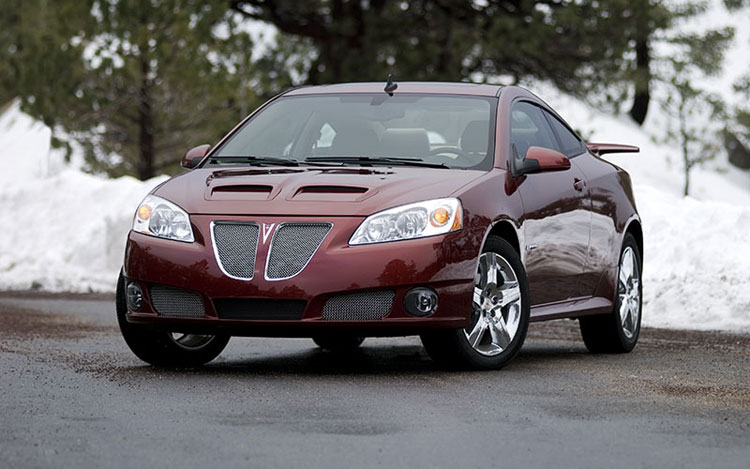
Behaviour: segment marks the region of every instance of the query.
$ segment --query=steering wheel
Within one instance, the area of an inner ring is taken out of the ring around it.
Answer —
[[[456,155],[459,157],[467,157],[466,153],[462,150],[455,147],[451,147],[446,146],[442,147],[438,147],[431,150],[427,153],[431,156],[434,155],[438,155],[446,153],[451,153]]]

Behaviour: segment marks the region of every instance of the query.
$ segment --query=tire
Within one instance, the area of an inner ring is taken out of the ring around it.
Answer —
[[[312,339],[316,345],[325,350],[338,353],[351,351],[356,349],[364,342],[365,338],[351,335],[317,335],[312,337]]]
[[[117,286],[116,297],[116,309],[118,323],[123,337],[130,350],[139,358],[145,362],[157,367],[174,368],[192,368],[206,364],[218,356],[225,349],[230,337],[225,335],[206,336],[187,334],[175,334],[148,324],[133,324],[128,322],[126,318],[127,309],[125,297],[125,284],[123,274],[120,273]]]
[[[451,367],[488,370],[500,369],[509,363],[518,353],[522,346],[526,336],[530,317],[529,288],[526,273],[518,253],[508,242],[498,236],[489,236],[480,255],[478,271],[476,278],[474,300],[472,304],[471,324],[465,329],[434,330],[421,334],[421,340],[427,352],[436,362]]]
[[[630,233],[626,233],[618,261],[617,284],[614,303],[612,312],[604,315],[583,316],[579,319],[581,334],[584,342],[588,350],[593,353],[628,353],[635,347],[639,336],[642,313],[642,283],[641,279],[642,265],[642,259],[635,239]]]

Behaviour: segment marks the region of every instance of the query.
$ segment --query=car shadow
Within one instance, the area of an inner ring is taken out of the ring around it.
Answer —
[[[556,363],[590,359],[593,355],[586,353],[585,348],[565,343],[557,344],[532,344],[526,344],[517,357],[507,366],[501,370],[479,371],[447,368],[431,360],[420,345],[386,345],[366,346],[344,354],[330,352],[317,348],[277,351],[239,358],[234,353],[230,359],[221,357],[205,366],[197,368],[167,369],[148,366],[136,366],[119,368],[119,374],[126,373],[141,375],[210,376],[214,377],[243,375],[250,376],[321,376],[390,376],[456,374],[469,373],[506,373],[511,374],[522,373],[527,369],[542,367],[554,367]]]

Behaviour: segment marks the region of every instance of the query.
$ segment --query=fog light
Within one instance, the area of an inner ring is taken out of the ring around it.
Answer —
[[[414,288],[408,291],[404,299],[404,307],[408,313],[414,316],[423,317],[431,315],[437,310],[438,304],[438,295],[433,289],[419,287],[421,288]]]
[[[126,289],[126,299],[127,305],[129,310],[134,311],[138,311],[142,308],[143,304],[143,295],[142,291],[140,287],[137,283],[133,282],[129,282]]]

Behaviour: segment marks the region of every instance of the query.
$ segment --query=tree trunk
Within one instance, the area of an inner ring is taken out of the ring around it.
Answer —
[[[138,113],[139,135],[139,156],[137,164],[137,172],[139,179],[144,180],[151,179],[154,175],[154,132],[151,97],[150,94],[149,62],[147,57],[141,56],[141,81],[139,91]]]
[[[679,125],[681,145],[684,167],[684,174],[685,178],[684,185],[684,196],[688,196],[689,194],[690,173],[693,163],[690,158],[688,143],[689,143],[690,136],[688,132],[686,109],[686,100],[685,96],[681,94],[678,108],[679,116]]]
[[[636,69],[634,79],[635,89],[633,103],[630,112],[631,118],[641,126],[645,120],[650,102],[650,83],[651,79],[650,66],[650,49],[647,36],[637,38],[635,47],[636,57]]]

